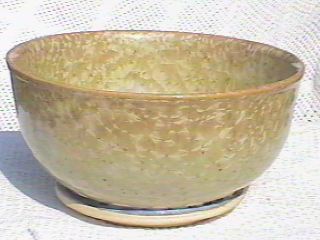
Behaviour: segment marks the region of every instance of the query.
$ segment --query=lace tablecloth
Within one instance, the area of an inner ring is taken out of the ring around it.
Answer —
[[[282,152],[276,161],[266,173],[254,183],[245,199],[235,211],[222,218],[193,226],[178,228],[156,230],[120,227],[86,217],[68,209],[59,202],[54,193],[54,181],[38,164],[26,146],[19,132],[0,132],[0,187],[0,239],[7,240],[77,240],[92,239],[96,240],[145,239],[185,239],[209,239],[222,240],[226,239],[263,240],[302,240],[311,240],[320,239],[320,173],[319,163],[320,149],[320,123],[307,123],[305,124],[294,124],[289,138]]]
[[[26,41],[39,36],[67,32],[108,29],[113,30],[163,30],[193,32],[199,32],[230,36],[257,41],[274,45],[294,53],[306,63],[306,73],[302,89],[296,109],[295,120],[307,122],[320,120],[320,97],[313,92],[313,84],[317,78],[320,82],[320,46],[319,42],[320,36],[320,0],[314,0],[166,0],[159,1],[153,0],[49,0],[0,0],[0,131],[10,131],[20,129],[15,115],[14,105],[8,72],[4,58],[7,51],[16,44]]]
[[[320,81],[320,44],[320,0],[197,0],[165,0],[161,1],[147,0],[84,0],[78,1],[50,0],[0,0],[0,187],[0,240],[77,240],[92,239],[96,240],[131,239],[171,239],[258,240],[313,240],[320,239],[320,166],[319,162],[320,150],[320,95],[316,93],[313,87],[315,80]],[[66,32],[99,29],[137,29],[168,30],[211,33],[249,39],[275,45],[297,54],[307,64],[307,69],[296,108],[294,122],[290,137],[280,156],[272,166],[251,188],[242,204],[233,212],[227,216],[214,221],[188,227],[158,230],[119,227],[82,216],[64,207],[57,199],[54,192],[54,180],[39,166],[26,146],[19,132],[14,131],[19,129],[15,114],[9,76],[4,59],[6,51],[14,45],[38,36]]]

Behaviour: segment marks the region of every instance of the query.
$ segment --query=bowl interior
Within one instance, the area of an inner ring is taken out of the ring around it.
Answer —
[[[16,69],[25,74],[39,80],[90,89],[126,92],[179,94],[180,93],[210,93],[234,91],[258,87],[285,79],[298,72],[296,65],[299,59],[288,53],[270,46],[247,41],[199,34],[155,32],[89,32],[58,35],[37,39],[18,46],[9,54],[9,60]]]

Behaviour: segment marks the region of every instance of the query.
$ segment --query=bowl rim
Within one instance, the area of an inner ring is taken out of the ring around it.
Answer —
[[[245,97],[250,95],[269,94],[281,92],[296,86],[303,76],[305,71],[305,64],[295,54],[274,46],[267,44],[249,40],[243,39],[220,35],[192,32],[169,31],[147,30],[98,30],[94,31],[85,31],[71,32],[42,36],[17,44],[8,51],[5,58],[7,63],[8,69],[19,78],[24,81],[37,83],[46,88],[54,88],[68,90],[72,91],[89,93],[101,95],[107,97],[133,99],[158,100],[179,100],[220,99]],[[74,86],[69,84],[51,82],[21,71],[15,63],[15,59],[19,57],[19,51],[22,51],[27,44],[41,40],[46,39],[63,37],[63,36],[80,34],[139,34],[166,34],[195,37],[207,37],[213,39],[229,41],[233,41],[245,44],[250,44],[255,49],[263,48],[266,50],[272,51],[295,60],[294,62],[290,62],[296,69],[295,73],[284,79],[281,79],[275,82],[261,85],[256,87],[224,92],[214,92],[176,93],[126,92],[98,89],[94,89],[83,87]]]

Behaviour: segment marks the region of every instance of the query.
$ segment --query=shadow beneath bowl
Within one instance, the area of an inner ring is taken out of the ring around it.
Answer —
[[[148,228],[129,226],[125,226],[119,225],[85,216],[63,205],[57,197],[55,191],[55,179],[47,173],[34,157],[32,153],[26,144],[20,132],[0,132],[0,171],[7,180],[17,189],[25,195],[42,204],[50,208],[56,209],[82,221],[88,223],[106,227],[133,229],[142,229],[149,230],[156,229],[161,230],[188,227],[194,227],[214,221],[228,214],[229,212],[221,216],[210,219],[203,220],[189,225],[175,227],[157,228]]]
[[[118,226],[113,224],[87,217],[76,212],[68,208],[61,203],[56,196],[54,188],[55,186],[55,181],[42,167],[34,157],[24,140],[20,132],[15,132],[0,132],[0,170],[6,179],[17,189],[25,195],[46,206],[63,212],[82,221],[98,225],[109,227],[128,228],[126,227]]]

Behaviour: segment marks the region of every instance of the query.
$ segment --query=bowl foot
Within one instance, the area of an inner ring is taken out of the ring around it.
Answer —
[[[106,204],[95,201],[81,196],[61,185],[57,183],[56,188],[56,193],[59,199],[68,207],[78,212],[91,217],[121,225],[143,227],[175,227],[187,225],[200,221],[220,216],[232,211],[242,200],[247,190],[247,187],[239,190],[228,196],[199,206],[175,209],[137,209]]]

